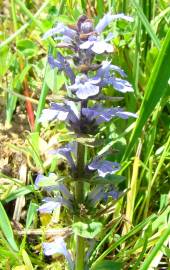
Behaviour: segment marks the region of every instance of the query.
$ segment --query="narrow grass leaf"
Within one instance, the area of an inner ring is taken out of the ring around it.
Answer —
[[[133,236],[146,226],[148,224],[153,221],[156,217],[156,215],[154,214],[152,215],[143,221],[133,228],[130,232],[125,235],[121,237],[120,238],[119,240],[114,243],[100,255],[92,265],[91,269],[93,270],[108,254],[118,246],[125,242],[128,239],[132,236]]]
[[[122,268],[122,263],[109,261],[110,260],[105,260],[103,261],[95,267],[92,269],[97,270],[121,270]]]
[[[19,197],[30,193],[33,192],[34,192],[34,187],[31,185],[27,185],[27,186],[19,188],[16,190],[12,192],[8,195],[4,201],[6,203],[10,202],[10,201],[14,200]]]
[[[147,32],[150,36],[153,42],[158,49],[160,49],[161,45],[160,47],[160,42],[158,38],[152,28],[145,15],[142,10],[142,9],[138,3],[134,0],[133,2],[132,0],[132,3],[136,10],[143,24],[144,25]]]
[[[48,62],[46,59],[46,63],[45,68],[43,81],[42,86],[42,88],[40,96],[37,110],[36,114],[35,125],[35,130],[37,133],[40,129],[40,126],[39,119],[41,115],[43,108],[44,110],[46,99],[46,97],[49,91],[49,87],[47,86],[46,79],[45,79],[47,75],[48,71]],[[50,45],[48,52],[49,55],[52,51],[52,47]]]
[[[141,267],[140,266],[140,270],[148,270],[150,266],[150,265],[156,256],[157,254],[161,249],[164,243],[168,238],[170,235],[170,225],[162,234],[161,236],[149,254],[147,254],[146,258]]]
[[[141,134],[141,132],[147,120],[154,110],[159,101],[163,98],[166,93],[166,92],[170,90],[170,87],[168,86],[168,82],[170,74],[170,58],[168,57],[170,54],[170,30],[169,30],[163,43],[160,51],[158,55],[157,59],[155,63],[150,77],[145,91],[145,95],[141,106],[139,116],[137,120],[136,125],[133,131],[129,144],[125,153],[124,159],[125,158],[126,158],[130,155],[132,151],[134,146]]]
[[[31,19],[40,30],[43,33],[47,32],[46,31],[45,27],[42,24],[29,10],[24,3],[25,2],[23,2],[19,0],[15,0],[15,2],[19,5],[23,12],[25,14]],[[48,38],[48,40],[52,46],[55,46],[55,43],[53,39],[52,38]]]
[[[34,270],[33,266],[29,257],[29,256],[25,250],[23,249],[21,253],[22,253],[22,257],[25,264],[26,265],[26,269],[30,270]]]
[[[36,214],[38,206],[37,204],[31,202],[28,209],[26,220],[26,229],[28,229],[33,221],[34,218]]]
[[[12,249],[17,252],[19,251],[16,243],[14,237],[10,222],[5,210],[1,202],[0,203],[0,227],[8,242]]]

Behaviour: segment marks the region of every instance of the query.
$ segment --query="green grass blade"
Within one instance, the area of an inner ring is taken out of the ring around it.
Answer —
[[[156,256],[157,254],[161,249],[164,243],[168,238],[170,235],[170,225],[162,234],[160,238],[151,251],[149,255],[148,253],[147,256],[144,262],[140,268],[140,270],[148,270],[150,265]]]
[[[154,213],[153,215],[149,217],[143,221],[133,228],[130,232],[125,235],[121,237],[120,238],[120,239],[111,245],[110,246],[110,247],[103,252],[92,265],[91,269],[93,270],[93,267],[97,267],[95,266],[102,261],[108,254],[118,246],[125,242],[128,239],[132,236],[139,232],[139,231],[147,225],[152,221],[155,219],[156,215]]]
[[[12,42],[15,38],[27,29],[28,27],[32,22],[32,20],[30,20],[30,21],[26,23],[14,33],[11,35],[4,41],[0,44],[0,49],[4,47],[8,44]],[[34,18],[36,19],[40,14],[47,6],[50,1],[51,0],[46,0],[48,1],[45,1],[38,11],[35,13]]]
[[[168,86],[168,82],[170,74],[170,57],[169,59],[170,51],[170,30],[169,30],[163,43],[154,66],[145,91],[145,95],[141,106],[139,116],[137,120],[135,129],[134,129],[128,146],[124,158],[128,157],[131,153],[135,144],[136,143],[147,120],[154,110],[159,101],[163,98],[167,91],[167,89],[170,90],[170,87]]]
[[[37,204],[31,202],[29,206],[27,215],[26,220],[26,228],[27,230],[30,226],[34,218],[37,211],[38,206],[37,205]]]
[[[43,108],[44,110],[46,99],[46,97],[48,93],[49,89],[47,85],[45,80],[47,72],[48,61],[46,61],[45,71],[44,73],[44,77],[43,81],[42,88],[39,101],[37,110],[36,114],[35,125],[35,130],[37,133],[40,129],[40,123],[38,121],[42,112]],[[51,53],[51,48],[50,46],[48,54]]]
[[[30,193],[34,192],[34,187],[31,185],[27,185],[27,186],[19,188],[16,190],[10,193],[9,196],[6,197],[4,201],[6,203],[10,202],[10,201],[14,200],[19,197],[22,196],[23,196]]]
[[[41,31],[43,33],[47,32],[46,31],[46,29],[42,24],[29,10],[23,2],[19,0],[15,0],[15,2],[19,5],[23,12],[24,13],[30,18]],[[48,40],[52,46],[55,46],[55,43],[53,39],[49,37]]]
[[[14,239],[14,237],[13,232],[11,227],[10,222],[3,206],[1,202],[0,203],[0,227],[7,240],[11,247],[14,251],[19,251],[16,243]]]
[[[143,24],[144,25],[147,32],[150,36],[153,42],[158,49],[160,49],[161,45],[160,47],[160,42],[158,38],[152,28],[145,15],[142,10],[142,9],[138,3],[134,0],[133,2],[132,0],[132,3],[136,10],[138,15],[140,18]]]

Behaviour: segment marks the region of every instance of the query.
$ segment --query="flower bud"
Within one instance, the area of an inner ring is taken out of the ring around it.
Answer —
[[[85,34],[92,32],[93,32],[93,24],[91,20],[87,19],[86,21],[81,24],[81,32],[83,32]]]

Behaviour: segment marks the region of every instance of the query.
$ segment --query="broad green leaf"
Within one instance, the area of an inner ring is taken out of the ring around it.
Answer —
[[[18,40],[16,44],[17,49],[26,57],[30,58],[37,54],[38,50],[37,46],[32,40],[28,39],[24,39],[22,40]]]
[[[143,128],[146,122],[154,110],[159,101],[164,97],[168,89],[168,91],[170,91],[170,87],[168,86],[168,82],[170,75],[170,57],[168,57],[170,54],[170,30],[169,30],[163,43],[152,71],[145,91],[145,95],[140,109],[139,116],[137,120],[136,125],[132,133],[129,144],[125,153],[124,159],[125,158],[127,158],[131,153],[133,149],[135,144],[140,136]]]
[[[45,80],[46,83],[50,90],[54,92],[55,93],[59,91],[62,86],[65,82],[65,76],[63,72],[59,73],[57,73],[57,69],[56,68],[54,69],[49,69],[46,75]]]
[[[100,232],[102,228],[102,223],[98,222],[85,223],[81,222],[78,222],[74,223],[72,227],[73,227],[73,230],[75,234],[85,238],[89,238],[91,239],[95,237],[99,232],[100,234]]]
[[[91,270],[121,270],[122,268],[122,263],[109,261],[110,260],[105,260],[103,261],[96,266],[97,267],[92,267]]]
[[[9,244],[14,251],[18,252],[18,248],[14,238],[13,231],[11,227],[11,225],[9,219],[1,202],[0,203],[0,226],[1,230],[5,236]]]

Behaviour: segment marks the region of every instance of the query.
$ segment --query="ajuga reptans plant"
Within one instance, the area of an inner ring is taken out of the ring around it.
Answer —
[[[66,243],[64,237],[57,237],[51,242],[43,242],[43,251],[46,256],[53,255],[57,253],[64,255],[67,260],[69,269],[81,270],[90,268],[89,259],[92,246],[96,244],[94,238],[101,229],[101,219],[98,220],[96,211],[99,207],[100,203],[107,204],[108,200],[117,200],[121,193],[116,190],[114,186],[115,173],[120,170],[120,164],[116,162],[112,162],[106,159],[106,155],[96,155],[96,157],[91,157],[88,153],[89,147],[97,145],[98,149],[97,141],[100,128],[103,123],[111,121],[114,118],[128,119],[130,117],[136,118],[136,114],[126,111],[120,107],[108,107],[104,106],[106,100],[113,104],[115,100],[119,100],[120,97],[106,96],[104,91],[108,86],[121,93],[133,92],[131,84],[127,81],[125,72],[119,67],[112,64],[108,57],[114,52],[113,46],[110,42],[113,38],[113,34],[109,33],[105,38],[102,32],[114,19],[122,19],[129,22],[133,21],[131,17],[121,14],[114,15],[107,13],[94,28],[93,22],[84,15],[79,18],[75,26],[69,26],[59,23],[45,34],[43,38],[53,37],[59,49],[56,58],[52,55],[48,55],[48,62],[51,68],[64,72],[69,81],[66,87],[67,93],[61,103],[52,103],[50,109],[44,109],[40,118],[39,122],[58,121],[64,121],[69,131],[73,134],[72,141],[51,152],[53,155],[58,155],[67,160],[70,170],[67,177],[52,173],[47,176],[38,175],[35,182],[36,188],[44,188],[49,196],[43,199],[43,203],[39,208],[40,213],[51,213],[57,208],[62,206],[66,208],[72,224],[67,224],[73,228],[72,248],[70,252],[66,247]],[[100,56],[101,61],[96,61],[96,56]],[[69,179],[69,184],[64,183]]]

